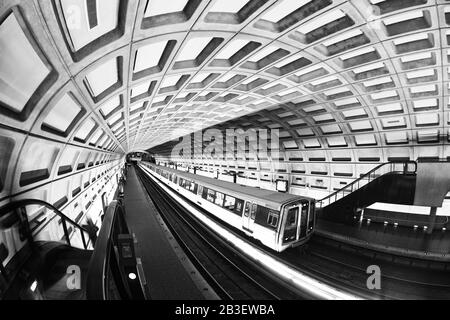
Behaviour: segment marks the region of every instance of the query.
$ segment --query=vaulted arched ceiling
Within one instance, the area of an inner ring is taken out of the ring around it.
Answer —
[[[1,123],[9,129],[16,128],[37,137],[44,136],[62,144],[117,153],[153,148],[191,132],[220,124],[280,128],[283,148],[288,152],[286,160],[301,158],[296,153],[308,152],[310,159],[324,158],[314,153],[324,154],[327,161],[383,161],[402,158],[450,158],[449,60],[450,28],[450,5],[444,0],[173,0],[5,0],[0,7],[0,101]]]

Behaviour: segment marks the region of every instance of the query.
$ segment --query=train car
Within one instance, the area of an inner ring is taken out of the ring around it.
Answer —
[[[162,182],[190,200],[203,208],[224,222],[243,232],[248,236],[257,239],[264,245],[278,252],[282,251],[290,247],[298,246],[308,241],[314,231],[315,219],[315,199],[239,185],[225,181],[210,178],[155,165],[147,162],[140,162],[141,167],[146,168]]]

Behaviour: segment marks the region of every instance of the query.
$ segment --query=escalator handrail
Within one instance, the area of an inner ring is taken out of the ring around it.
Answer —
[[[17,200],[10,202],[6,204],[0,208],[0,218],[4,216],[17,208],[21,208],[25,206],[32,205],[38,205],[43,206],[51,210],[58,216],[62,219],[63,223],[62,223],[64,230],[64,234],[67,242],[70,246],[70,240],[69,235],[67,229],[66,222],[68,222],[73,226],[81,231],[82,238],[83,244],[85,249],[87,249],[87,244],[84,237],[84,233],[89,234],[88,230],[81,226],[66,215],[57,208],[51,204],[43,200],[39,199],[20,199],[22,200]]]
[[[104,216],[101,229],[97,238],[94,250],[90,260],[87,278],[86,296],[88,300],[107,300],[108,298],[107,290],[108,286],[108,270],[110,262],[112,249],[114,245],[113,240],[115,228],[115,224],[121,217],[118,215],[123,215],[123,209],[120,203],[114,199],[108,207]]]
[[[347,189],[351,186],[366,178],[383,167],[388,165],[397,164],[403,164],[407,165],[410,164],[414,164],[414,171],[407,171],[414,174],[417,170],[417,162],[415,161],[409,160],[407,161],[392,161],[383,163],[377,166],[368,172],[353,181],[340,189],[317,201],[317,204],[321,204],[326,200],[333,197]],[[393,170],[389,172],[394,172],[394,170]]]

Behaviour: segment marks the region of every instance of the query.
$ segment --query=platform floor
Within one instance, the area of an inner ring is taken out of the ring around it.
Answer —
[[[375,223],[368,224],[364,222],[353,225],[346,225],[318,219],[316,227],[316,232],[320,235],[343,242],[385,252],[420,258],[428,258],[432,260],[450,261],[450,231],[440,231],[436,230],[432,234],[428,234],[421,229],[416,229],[404,227],[395,227],[391,225],[384,226],[383,224]]]
[[[136,251],[138,256],[141,257],[143,267],[151,299],[184,300],[201,300],[206,298],[201,291],[177,256],[156,216],[157,210],[137,176],[134,167],[130,167],[128,171],[126,184],[124,190],[124,204],[126,213],[125,217],[129,228],[135,235],[137,239]]]

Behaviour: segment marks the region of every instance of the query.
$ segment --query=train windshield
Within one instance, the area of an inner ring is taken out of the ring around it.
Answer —
[[[297,228],[299,212],[299,207],[297,206],[295,207],[291,207],[287,212],[283,237],[283,243],[286,243],[291,242],[297,240]]]
[[[299,207],[295,207],[288,210],[287,218],[286,221],[286,225],[285,229],[292,229],[297,227],[297,223]]]

